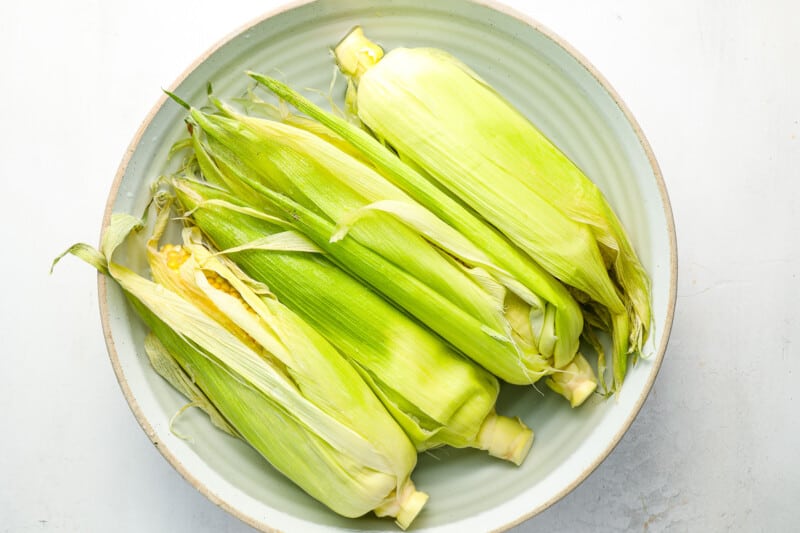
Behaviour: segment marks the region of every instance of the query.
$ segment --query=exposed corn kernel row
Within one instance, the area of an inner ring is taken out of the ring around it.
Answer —
[[[168,244],[164,244],[160,251],[166,256],[166,263],[169,268],[173,270],[178,270],[190,256],[190,252],[180,245]],[[211,271],[203,271],[207,280],[212,287],[239,299],[248,309],[252,310],[239,293],[226,279],[215,272]]]
[[[177,271],[189,258],[192,253],[180,244],[166,244],[161,247],[160,252],[164,255],[167,266],[171,269]],[[256,314],[250,305],[246,302],[238,291],[223,277],[216,272],[204,270],[203,272],[207,280],[212,287],[218,290],[228,294],[238,299],[246,309],[255,315]],[[267,352],[263,348],[253,337],[243,330],[237,327],[234,333],[253,350],[266,356]]]
[[[166,263],[168,267],[174,270],[178,270],[189,257],[190,253],[180,245],[166,244],[161,248],[161,252],[166,256]]]
[[[210,285],[216,289],[235,297],[243,303],[248,309],[252,310],[239,293],[228,281],[217,273],[212,271],[204,271],[205,276]]]

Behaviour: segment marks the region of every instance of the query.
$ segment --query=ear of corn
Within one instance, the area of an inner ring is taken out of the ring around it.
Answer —
[[[190,179],[176,178],[174,184],[176,195],[195,223],[211,241],[255,280],[265,283],[281,302],[295,311],[320,332],[349,359],[411,438],[419,451],[445,444],[458,447],[476,447],[488,450],[490,454],[519,463],[525,458],[533,437],[531,431],[518,422],[499,426],[506,434],[493,437],[493,445],[488,449],[478,437],[498,417],[493,411],[499,385],[494,377],[457,354],[445,343],[402,313],[379,296],[318,254],[258,249],[247,244],[284,229],[222,190]]]
[[[286,85],[276,80],[251,72],[250,76],[279,97],[325,126],[345,140],[385,175],[392,182],[426,206],[432,213],[480,246],[493,262],[510,273],[531,292],[547,302],[553,316],[554,332],[547,340],[553,343],[554,364],[558,369],[566,366],[573,358],[578,348],[580,335],[583,328],[583,318],[578,305],[562,284],[523,254],[487,224],[420,174],[410,165],[398,158],[366,132],[343,119],[326,112]],[[550,353],[546,347],[541,353]]]
[[[210,115],[192,108],[191,117],[206,135],[205,148],[223,174],[255,191],[249,201],[283,211],[292,224],[344,267],[373,286],[496,375],[509,382],[520,384],[531,383],[554,370],[552,358],[556,343],[554,327],[541,327],[547,319],[552,323],[557,315],[546,311],[546,302],[504,269],[497,266],[469,241],[414,201],[372,169],[311,133],[282,123],[240,115],[217,102],[226,116]],[[505,314],[506,298],[516,294],[527,304],[532,326],[525,342],[516,342],[523,332],[513,330]],[[575,352],[577,337],[573,335],[570,348]],[[565,356],[563,364],[572,359]]]
[[[156,249],[157,236],[150,241],[150,266],[158,282],[151,281],[112,261],[111,254],[123,235],[137,226],[128,215],[114,215],[102,247],[105,270],[120,286],[162,347],[187,373],[233,429],[272,464],[310,494],[343,516],[356,517],[373,510],[378,516],[393,515],[401,527],[407,527],[428,499],[415,489],[409,477],[417,459],[414,447],[360,377],[333,347],[295,315],[276,302],[258,298],[227,268],[190,240],[186,249]],[[163,228],[163,215],[158,221]]]
[[[373,45],[358,29],[335,49],[340,67],[352,80],[356,95],[351,94],[360,120],[377,136],[392,146],[399,154],[425,170],[433,180],[478,212],[553,275],[605,306],[612,318],[614,386],[621,385],[629,351],[639,352],[647,336],[650,320],[649,282],[622,227],[598,188],[559,150],[542,133],[461,62],[441,50],[397,48],[383,56],[372,51]],[[364,56],[355,62],[351,56]]]

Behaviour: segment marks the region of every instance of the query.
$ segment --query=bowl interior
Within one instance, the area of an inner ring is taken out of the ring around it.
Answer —
[[[335,67],[329,51],[352,26],[361,24],[368,36],[390,49],[396,46],[431,46],[446,49],[467,63],[539,126],[600,186],[621,218],[652,280],[654,327],[647,349],[649,356],[632,369],[620,394],[608,401],[593,397],[577,411],[542,387],[504,387],[497,411],[521,417],[536,433],[536,442],[526,462],[519,469],[472,450],[439,449],[422,455],[414,477],[417,486],[430,494],[429,503],[412,528],[418,530],[503,529],[547,507],[575,486],[610,452],[638,411],[658,371],[671,324],[675,285],[675,248],[670,209],[662,181],[645,141],[619,102],[597,75],[553,36],[529,22],[485,5],[460,1],[321,1],[295,6],[250,25],[198,61],[172,89],[186,101],[203,105],[208,81],[221,98],[240,96],[251,83],[243,71],[250,69],[281,78],[295,88],[316,88],[306,95],[324,105]],[[212,428],[203,415],[191,410],[179,418],[173,429],[192,438],[185,441],[170,431],[169,420],[186,402],[152,371],[141,348],[144,331],[115,285],[102,283],[101,306],[111,357],[125,393],[139,421],[170,462],[201,492],[255,527],[306,531],[333,528],[396,531],[392,522],[368,517],[352,521],[335,516],[277,473],[246,445]],[[143,126],[131,155],[124,161],[109,200],[109,211],[141,214],[147,201],[148,186],[167,166],[169,146],[184,135],[183,109],[162,99]],[[340,78],[332,94],[340,102],[344,83]]]

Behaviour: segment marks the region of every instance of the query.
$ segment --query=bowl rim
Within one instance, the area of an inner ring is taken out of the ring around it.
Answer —
[[[460,0],[469,3],[483,6],[520,21],[550,40],[578,62],[598,83],[622,113],[636,136],[645,154],[656,181],[664,214],[669,245],[669,283],[665,321],[655,356],[648,357],[652,367],[650,374],[629,415],[602,452],[571,482],[538,506],[493,530],[504,531],[524,522],[553,505],[575,489],[611,454],[635,420],[651,391],[662,364],[669,340],[674,318],[677,295],[678,261],[676,232],[671,204],[663,176],[652,149],[642,129],[630,110],[610,83],[586,57],[563,38],[530,16],[496,0]],[[104,339],[114,373],[129,407],[150,441],[177,472],[208,500],[245,523],[261,531],[271,533],[281,531],[240,511],[237,507],[216,494],[194,475],[171,450],[160,442],[154,428],[142,411],[131,389],[119,358],[111,331],[110,316],[108,305],[108,283],[105,275],[98,273],[97,278],[99,308]],[[268,19],[320,0],[291,0],[252,19],[225,35],[194,60],[168,87],[171,93],[199,66],[218,50],[235,38]],[[115,174],[104,211],[101,235],[109,225],[114,204],[129,163],[146,129],[167,101],[167,94],[162,94],[142,121],[128,146]]]

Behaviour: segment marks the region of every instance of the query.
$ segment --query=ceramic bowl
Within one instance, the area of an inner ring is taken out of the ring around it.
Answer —
[[[632,368],[620,393],[609,401],[595,396],[578,410],[540,387],[504,387],[498,405],[499,412],[518,415],[537,433],[534,447],[522,467],[515,467],[473,450],[439,449],[422,455],[414,476],[417,486],[430,494],[429,503],[413,525],[413,530],[450,532],[504,530],[533,516],[570,492],[610,453],[634,419],[651,388],[664,355],[671,326],[676,290],[676,246],[670,206],[661,174],[645,138],[630,113],[602,76],[565,42],[535,22],[502,6],[453,0],[319,1],[288,6],[248,25],[200,57],[170,88],[188,102],[204,102],[207,83],[212,82],[216,94],[224,97],[239,96],[251,83],[243,73],[249,69],[279,76],[293,87],[328,90],[334,66],[329,50],[353,25],[362,25],[369,36],[388,49],[399,45],[441,47],[462,59],[527,115],[601,187],[624,223],[652,281],[654,328],[646,350],[648,357]],[[267,531],[398,530],[391,521],[368,516],[354,521],[336,516],[273,470],[248,446],[212,428],[203,415],[191,410],[180,418],[180,433],[193,436],[187,441],[170,432],[170,420],[186,401],[151,370],[141,347],[145,332],[116,286],[101,279],[99,288],[103,325],[113,366],[128,402],[147,435],[181,475],[208,498],[253,527]],[[142,125],[122,163],[109,198],[105,223],[112,212],[143,213],[149,185],[166,166],[170,145],[184,134],[183,109],[162,97]],[[325,104],[324,97],[310,91],[310,96]],[[341,98],[341,83],[333,94]]]

